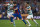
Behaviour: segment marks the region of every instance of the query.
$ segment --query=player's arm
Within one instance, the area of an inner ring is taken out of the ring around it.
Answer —
[[[13,7],[11,7],[10,10],[13,10]],[[14,3],[13,6],[15,6]]]
[[[11,7],[10,10],[13,10],[13,7]]]
[[[18,10],[18,8],[17,8],[13,10]]]
[[[4,4],[4,6],[8,6],[8,4]]]
[[[16,9],[13,10],[18,10],[18,8],[17,6]]]
[[[26,10],[31,10],[31,8],[30,8]]]
[[[31,10],[31,8],[27,9],[26,7],[25,10]]]
[[[4,4],[4,6],[6,6],[10,5],[9,2],[8,4]]]

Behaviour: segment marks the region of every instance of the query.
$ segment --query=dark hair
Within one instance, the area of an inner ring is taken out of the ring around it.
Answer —
[[[12,3],[17,4],[17,2],[14,2]]]
[[[25,2],[28,4],[29,4],[29,2]]]
[[[12,1],[14,0],[10,0]]]

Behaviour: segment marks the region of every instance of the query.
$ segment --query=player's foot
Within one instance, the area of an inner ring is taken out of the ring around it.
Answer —
[[[17,25],[13,24],[14,27],[17,27],[15,26]]]
[[[16,27],[16,25],[13,26]]]
[[[31,27],[31,24],[27,25],[26,23],[26,27]]]
[[[37,22],[37,24],[38,24],[38,23]]]
[[[35,24],[38,25],[38,24],[39,23]]]
[[[27,23],[26,26],[27,27]]]
[[[30,27],[31,25],[32,24],[27,25]]]
[[[13,22],[10,23],[13,24]]]
[[[38,27],[38,23],[35,25]]]

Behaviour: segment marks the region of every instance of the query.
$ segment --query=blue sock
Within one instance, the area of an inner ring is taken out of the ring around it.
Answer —
[[[26,24],[27,24],[24,19],[22,21]]]
[[[11,22],[13,22],[13,17],[10,17]]]

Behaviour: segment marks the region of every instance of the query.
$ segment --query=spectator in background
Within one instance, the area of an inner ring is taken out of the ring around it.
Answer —
[[[32,8],[33,14],[36,15],[37,15],[38,10],[38,6],[36,1],[34,1],[31,6]]]
[[[4,13],[7,11],[7,8],[3,6],[3,3],[1,3],[0,6],[0,13],[2,16],[2,18],[4,18],[4,16],[8,15]]]
[[[24,6],[24,2],[21,2],[20,9],[21,9],[21,13],[24,14],[25,14]]]
[[[2,13],[2,4],[0,4],[0,13]]]
[[[20,6],[21,13],[23,13],[23,1],[22,3],[21,1]]]
[[[38,14],[40,17],[40,6],[37,8],[39,9]]]

